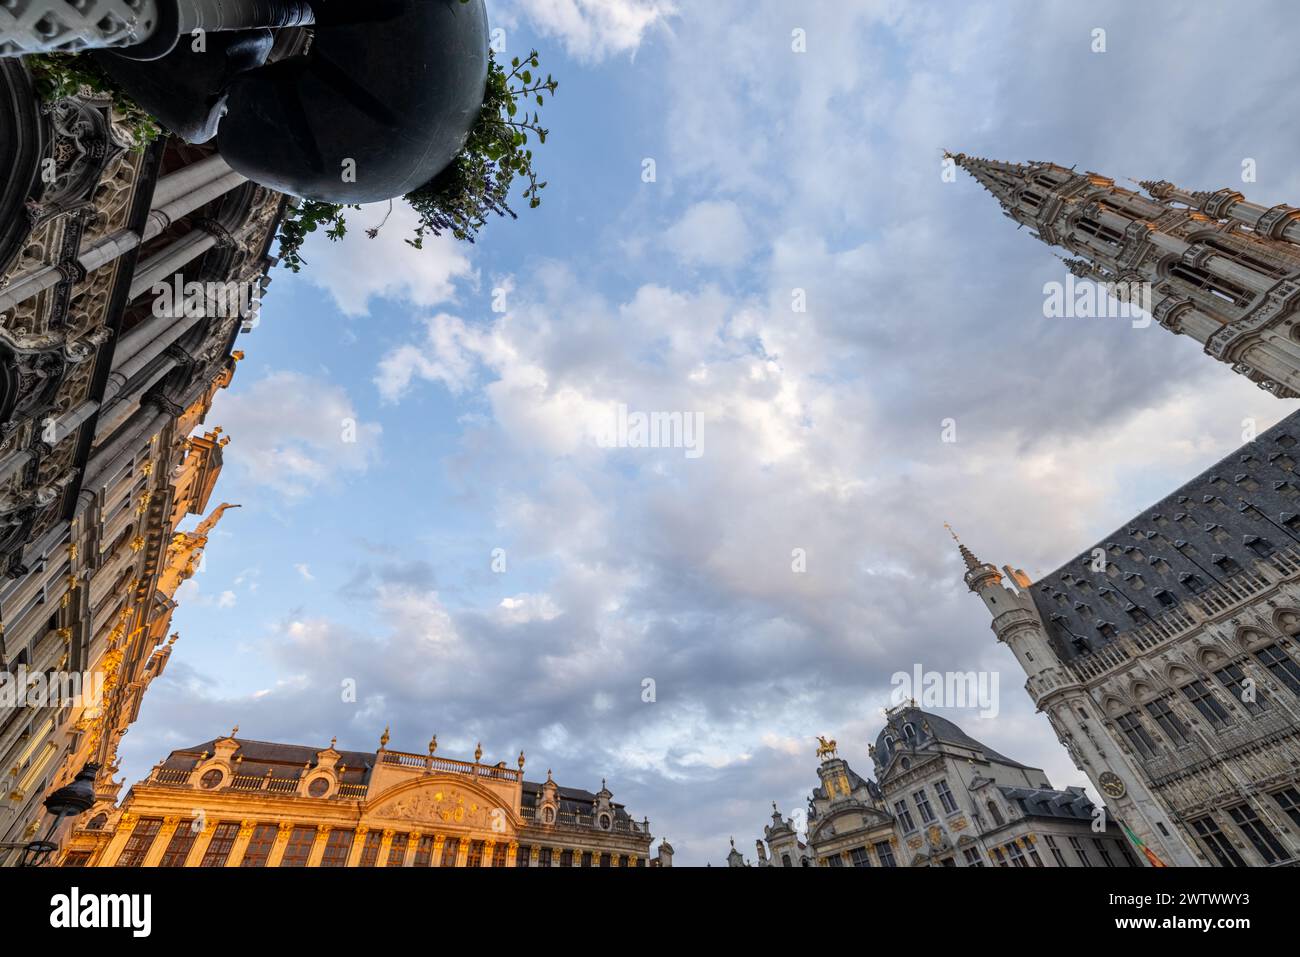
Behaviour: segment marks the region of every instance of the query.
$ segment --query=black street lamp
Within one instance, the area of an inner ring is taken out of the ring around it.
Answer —
[[[24,846],[19,867],[42,866],[59,847],[52,839],[65,818],[83,813],[93,805],[95,800],[94,783],[100,767],[97,763],[87,763],[71,783],[55,791],[46,798],[44,805],[46,811],[55,816],[44,838],[32,841]]]

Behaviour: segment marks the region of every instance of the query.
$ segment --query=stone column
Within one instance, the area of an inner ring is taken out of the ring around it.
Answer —
[[[278,825],[278,832],[266,863],[266,867],[279,867],[293,826],[291,822],[281,821]]]
[[[442,856],[445,845],[446,835],[438,832],[434,837],[433,849],[432,853],[431,862],[431,867],[442,867]]]
[[[388,858],[391,848],[392,839],[395,832],[394,829],[389,828],[384,830],[379,850],[378,858],[375,865],[379,867],[384,867],[388,866]]]
[[[241,867],[242,863],[252,836],[258,823],[254,820],[242,820],[236,838],[225,864],[226,867]]]
[[[455,866],[459,868],[466,867],[468,857],[470,841],[466,837],[462,837],[459,843]]]
[[[369,829],[366,825],[358,825],[355,829],[353,843],[348,855],[346,867],[355,867],[359,866],[360,858],[363,851]]]
[[[405,850],[400,866],[405,867],[413,867],[414,855],[417,849],[421,834],[417,831],[412,831],[407,834],[407,841]]]
[[[105,861],[107,866],[115,866],[119,857],[137,822],[137,816],[125,812],[118,821],[113,837],[109,844],[104,856]]]
[[[316,838],[310,851],[307,863],[307,867],[319,867],[329,838],[329,834],[331,830],[330,826],[326,824],[321,824],[317,826],[317,833]]]
[[[492,859],[496,842],[492,839],[484,840],[483,849],[483,857],[480,863],[482,867],[492,867]]]
[[[214,820],[204,820],[203,825],[192,846],[190,854],[187,860],[187,865],[198,866],[206,853],[210,844],[217,825]],[[194,822],[189,826],[193,826]]]
[[[178,826],[179,818],[175,816],[166,816],[163,823],[143,861],[143,867],[156,867],[161,859]]]
[[[519,846],[518,841],[512,840],[509,844],[507,849],[506,866],[512,868],[516,866],[517,860],[517,854]]]
[[[535,868],[539,866],[540,854],[540,847],[534,843],[530,848],[529,855],[529,866]]]

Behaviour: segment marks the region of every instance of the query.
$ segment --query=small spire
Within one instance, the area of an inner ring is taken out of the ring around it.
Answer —
[[[969,571],[973,571],[979,568],[982,564],[978,559],[960,540],[954,529],[948,522],[944,522],[944,526],[949,532],[952,538],[957,544],[961,555]]]

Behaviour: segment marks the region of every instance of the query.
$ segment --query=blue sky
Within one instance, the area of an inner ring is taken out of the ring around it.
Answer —
[[[818,2],[670,2],[666,0],[491,0],[491,21],[506,31],[508,56],[535,47],[561,87],[542,112],[552,135],[536,157],[548,185],[542,207],[486,226],[476,246],[437,240],[418,253],[403,245],[410,214],[399,208],[376,241],[361,232],[385,210],[366,209],[342,244],[313,239],[302,274],[278,270],[236,377],[209,417],[232,436],[216,498],[244,505],[226,515],[174,619],[182,640],[121,750],[128,784],[168,752],[239,727],[248,738],[372,749],[386,724],[397,748],[420,751],[434,732],[447,755],[529,756],[529,772],[594,790],[601,779],[690,864],[722,861],[731,835],[748,851],[776,801],[789,814],[815,784],[814,734],[828,734],[863,775],[895,670],[1000,670],[1001,716],[948,715],[1001,752],[1045,768],[1056,786],[1084,783],[1025,694],[1015,660],[994,642],[981,604],[964,590],[945,520],[984,558],[1044,574],[1239,443],[1245,417],[1265,428],[1292,410],[1165,331],[1115,320],[1043,318],[1042,283],[1064,278],[1061,264],[966,177],[943,183],[940,147],[1011,160],[1051,160],[1120,177],[1166,178],[1195,190],[1233,185],[1265,205],[1300,198],[1284,91],[1296,81],[1292,50],[1271,24],[1290,13],[1285,3],[1153,4]],[[597,448],[592,423],[616,404],[699,413],[706,451]],[[1240,183],[1242,159],[1257,160],[1258,182]],[[958,442],[940,442],[941,420],[956,419]],[[1107,52],[1090,51],[1095,27],[1107,30]],[[793,548],[807,552],[807,572],[791,572]],[[341,701],[342,681],[357,681],[358,701]],[[506,572],[491,570],[493,549],[505,549]],[[805,31],[807,52],[791,50],[792,30]],[[792,290],[805,291],[807,312],[791,310]],[[655,679],[656,702],[642,701],[643,679]]]

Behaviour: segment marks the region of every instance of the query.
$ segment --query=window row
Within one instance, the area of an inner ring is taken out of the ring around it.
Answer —
[[[435,850],[439,853],[438,864],[443,867],[455,867],[463,856],[465,867],[507,867],[509,846],[501,841],[489,846],[486,841],[446,838],[439,849],[432,835],[423,835],[412,845],[409,833],[393,833],[385,859],[385,866],[403,866],[410,851],[413,867],[433,866]],[[627,867],[644,865],[644,858],[625,855],[543,847],[538,849],[537,866]],[[161,818],[140,818],[115,862],[118,867],[141,867],[164,823]],[[218,822],[197,866],[226,867],[239,836],[240,826],[237,822]],[[238,866],[245,867],[266,867],[280,830],[277,824],[261,823],[254,826]],[[316,825],[306,824],[291,827],[279,867],[306,867],[319,833]],[[323,867],[346,867],[353,848],[355,833],[352,829],[330,829],[319,864]],[[177,826],[158,863],[162,867],[184,867],[198,835],[192,825]],[[357,863],[363,867],[377,867],[383,848],[383,832],[373,830],[366,832]],[[517,849],[515,866],[531,866],[532,847],[521,844]],[[88,862],[89,852],[70,853],[64,863],[75,867]]]

